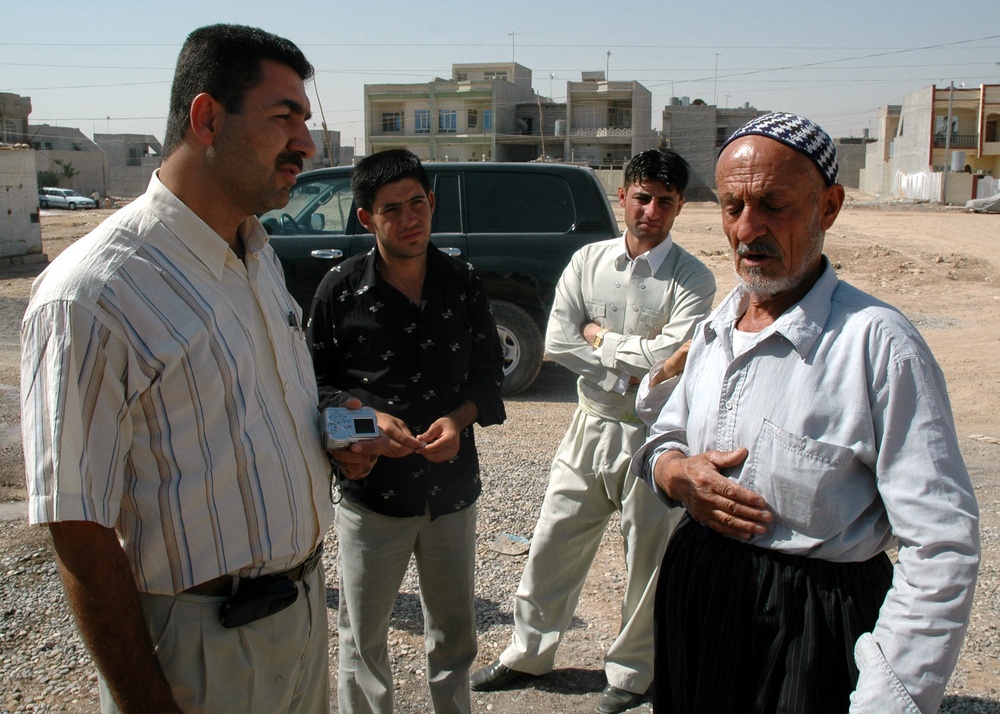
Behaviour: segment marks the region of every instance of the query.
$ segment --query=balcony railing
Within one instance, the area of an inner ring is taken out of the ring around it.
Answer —
[[[632,128],[628,127],[624,128],[603,127],[599,128],[573,128],[570,135],[577,136],[610,137],[628,137],[632,136],[633,132]]]
[[[978,143],[979,139],[978,135],[968,135],[952,134],[948,143],[948,147],[952,149],[971,149],[978,148]],[[946,144],[946,134],[934,134],[934,148],[945,148]]]

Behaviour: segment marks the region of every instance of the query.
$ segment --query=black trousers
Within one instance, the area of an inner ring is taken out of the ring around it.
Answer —
[[[686,517],[672,537],[661,566],[655,602],[655,680],[654,711],[658,714],[697,714],[797,712],[812,714],[846,712],[859,675],[853,657],[854,643],[861,634],[872,630],[892,579],[892,565],[884,552],[862,563],[836,563],[763,549],[724,537]]]

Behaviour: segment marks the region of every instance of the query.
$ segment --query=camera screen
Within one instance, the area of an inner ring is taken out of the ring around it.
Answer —
[[[368,418],[354,418],[354,425],[355,433],[359,435],[372,434],[376,434],[376,423],[374,419]]]

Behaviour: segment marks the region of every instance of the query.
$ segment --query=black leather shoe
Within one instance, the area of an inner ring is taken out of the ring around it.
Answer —
[[[510,668],[501,663],[498,659],[489,665],[480,669],[470,677],[470,688],[475,691],[493,691],[503,689],[515,681],[523,677],[530,677],[531,675]]]
[[[603,690],[598,703],[598,711],[602,714],[616,714],[623,712],[636,706],[642,701],[644,695],[635,693],[609,685]]]

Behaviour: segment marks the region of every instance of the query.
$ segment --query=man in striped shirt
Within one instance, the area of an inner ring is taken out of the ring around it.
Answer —
[[[311,114],[304,84],[314,70],[294,43],[254,28],[218,24],[192,32],[178,58],[162,164],[145,194],[66,250],[36,281],[22,327],[22,421],[31,522],[50,527],[68,598],[99,670],[103,711],[327,711],[329,702],[326,600],[319,550],[332,517],[329,463],[319,439],[316,386],[298,307],[285,289],[281,269],[254,214],[285,205],[302,163],[315,149],[306,124]],[[364,462],[344,467],[366,471]]]

